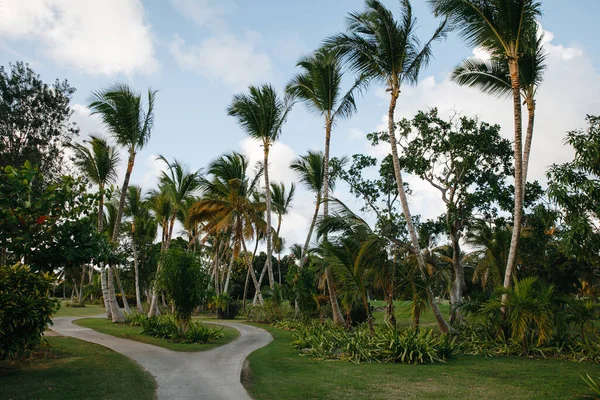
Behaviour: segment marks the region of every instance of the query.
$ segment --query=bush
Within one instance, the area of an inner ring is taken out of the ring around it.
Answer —
[[[306,354],[318,359],[334,359],[350,361],[355,363],[366,362],[384,362],[418,364],[442,362],[452,356],[456,346],[455,342],[446,335],[435,335],[432,330],[424,329],[407,329],[398,331],[386,326],[377,326],[373,333],[365,323],[351,330],[335,326],[331,323],[323,324],[311,323],[295,329],[297,333],[293,335],[292,345]]]
[[[39,274],[32,272],[28,266],[17,264],[11,267],[0,266],[0,359],[20,357],[38,346],[41,340],[43,332],[51,321],[51,317],[58,309],[60,304],[58,300],[48,298],[52,284],[52,280],[48,274]]]
[[[222,329],[214,329],[208,328],[199,322],[191,322],[185,327],[179,323],[172,315],[163,315],[155,318],[139,317],[134,317],[134,320],[138,321],[143,329],[142,333],[151,336],[170,340],[174,342],[187,343],[204,344],[217,339],[223,336]]]
[[[293,314],[293,312],[289,306],[285,305],[280,306],[275,303],[270,299],[264,301],[263,305],[256,305],[251,307],[248,312],[247,317],[248,320],[254,322],[264,324],[270,324],[277,321],[283,320],[287,316]]]
[[[136,311],[134,311],[126,315],[126,324],[133,326],[141,326],[144,321],[148,319],[146,314],[144,313],[140,313]]]
[[[224,293],[220,295],[213,296],[211,303],[209,304],[209,308],[216,310],[216,314],[218,319],[234,319],[238,314],[239,310],[241,306],[240,302],[232,300],[230,294]]]

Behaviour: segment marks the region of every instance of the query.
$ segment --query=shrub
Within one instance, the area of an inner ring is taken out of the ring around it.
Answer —
[[[140,313],[136,311],[134,311],[126,315],[126,324],[133,326],[142,326],[143,322],[148,319],[147,314],[143,313]]]
[[[59,309],[59,301],[48,297],[52,284],[52,280],[48,274],[40,274],[32,272],[28,266],[17,264],[11,267],[0,266],[0,359],[20,357],[38,346],[41,340],[43,332],[51,321],[51,316]]]
[[[230,295],[226,293],[221,294],[213,296],[209,307],[216,310],[216,314],[218,319],[234,319],[238,314],[239,310],[241,306],[240,302],[232,300]]]
[[[179,323],[172,315],[164,315],[154,318],[145,318],[141,317],[138,319],[141,325],[143,329],[142,334],[169,340],[176,342],[203,344],[217,339],[223,336],[222,329],[212,329],[205,326],[199,322],[191,322],[185,327]]]
[[[176,247],[173,247],[161,255],[162,268],[159,275],[158,284],[159,288],[164,290],[169,294],[173,301],[175,310],[175,316],[183,327],[189,322],[194,308],[207,298],[208,276],[201,265],[198,256],[195,254]]]
[[[282,320],[287,316],[292,314],[293,312],[289,306],[285,305],[279,306],[270,299],[266,299],[262,305],[256,305],[251,307],[248,312],[247,317],[248,320],[253,322],[265,324],[270,324],[276,321]]]

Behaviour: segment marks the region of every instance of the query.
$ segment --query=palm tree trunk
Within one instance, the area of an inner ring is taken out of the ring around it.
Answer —
[[[300,267],[301,267],[306,263],[308,256],[308,249],[312,235],[316,222],[318,215],[319,210],[321,203],[321,194],[317,193],[315,210],[307,236],[305,243],[302,250],[301,262]]]
[[[516,262],[516,258],[521,226],[523,199],[523,176],[522,133],[521,108],[520,86],[518,61],[515,57],[508,60],[513,96],[514,120],[514,154],[515,172],[514,181],[515,189],[513,223],[513,228],[504,281],[504,287],[509,288],[511,283],[513,272]],[[507,297],[503,295],[503,304]]]
[[[528,171],[529,160],[532,142],[533,133],[534,129],[535,111],[535,101],[532,96],[527,96],[526,100],[528,111],[528,120],[527,131],[524,145],[523,156],[523,186],[522,190],[524,199],[526,186]]]
[[[264,176],[265,186],[266,208],[266,233],[265,233],[267,245],[267,267],[269,278],[269,284],[271,289],[274,289],[274,279],[271,259],[272,255],[271,221],[271,195],[269,177],[268,159],[270,142],[264,142]]]
[[[250,273],[258,295],[259,304],[263,305],[263,300],[262,295],[260,292],[260,287],[256,278],[256,277],[252,264],[252,260],[250,259],[250,255],[247,251],[245,240],[241,240],[244,252],[246,256],[246,260],[247,266],[250,270]]]
[[[97,222],[98,232],[102,233],[103,226],[103,222],[104,200],[104,184],[102,181],[99,185],[99,199],[98,218]]]
[[[462,320],[462,315],[460,310],[463,300],[464,289],[466,285],[464,277],[464,269],[460,259],[460,245],[457,230],[453,227],[450,233],[453,252],[452,262],[454,271],[454,278],[450,292],[451,300],[451,309],[450,322],[452,323]]]
[[[412,219],[403,183],[399,162],[395,133],[394,115],[397,99],[399,95],[399,87],[393,87],[391,93],[391,98],[388,113],[388,131],[397,186],[407,227],[419,266],[424,279],[426,272],[426,266]],[[443,333],[447,333],[452,329],[443,317],[435,300],[435,297],[429,285],[427,288],[427,295],[440,330]]]
[[[259,288],[258,292],[255,292],[255,295],[253,300],[253,304],[256,304],[258,300],[258,296],[260,292],[260,288],[262,287],[262,282],[265,275],[265,273],[267,270],[266,262],[261,272],[260,276],[258,280],[258,288]]]
[[[327,116],[325,127],[325,134],[326,138],[325,142],[324,159],[324,169],[323,196],[323,204],[324,216],[327,217],[329,213],[329,206],[328,202],[329,196],[329,167],[330,149],[331,131],[332,127],[332,123],[331,119]]]
[[[223,289],[223,293],[227,293],[233,266],[234,262],[233,252],[232,251],[231,259],[227,270],[227,274],[225,279],[225,283]]]
[[[130,153],[128,161],[128,164],[122,188],[121,189],[121,193],[119,205],[117,212],[116,220],[111,240],[114,244],[117,242],[125,203],[130,177],[133,169],[135,158],[135,152],[133,147],[131,147],[129,153]]]
[[[280,242],[279,243],[277,254],[278,254],[277,258],[278,266],[278,277],[279,285],[281,286],[282,281],[281,280],[281,270],[280,266],[281,262],[281,252],[283,248],[283,244],[281,241],[280,234],[280,230],[282,222],[282,216],[280,213],[278,216],[278,225],[276,230],[276,234],[277,238]]]
[[[337,299],[337,295],[333,279],[333,275],[330,267],[327,267],[325,270],[326,277],[329,291],[330,301],[332,308],[332,316],[334,324],[340,326],[345,324],[345,321],[341,312]]]
[[[82,267],[81,279],[80,284],[80,288],[79,292],[78,301],[80,305],[83,304],[83,288],[84,284],[86,267],[85,264]]]
[[[114,265],[113,269],[117,284],[122,297],[123,307],[124,305],[124,310],[126,314],[130,314],[131,312],[126,296],[121,283],[118,271]]]
[[[112,319],[111,308],[110,309],[109,297],[109,293],[107,284],[107,280],[106,271],[103,265],[100,265],[100,275],[101,285],[103,300],[106,312],[107,318]]]
[[[108,295],[111,313],[113,323],[120,322],[125,322],[125,317],[121,311],[116,300],[113,277],[113,271],[111,267],[112,266],[108,266],[107,277]]]
[[[148,318],[152,318],[156,316],[160,315],[160,311],[158,308],[158,295],[156,287],[156,283],[155,282],[152,291],[152,298],[148,314]],[[161,245],[161,254],[165,250],[166,244],[166,238],[167,220],[165,219],[162,224],[162,232],[163,230]],[[160,272],[161,264],[160,261],[157,265],[156,277],[157,277]]]
[[[143,312],[143,307],[142,307],[140,291],[139,280],[139,273],[138,256],[137,247],[133,238],[132,240],[132,246],[134,262],[135,283],[136,301],[136,308],[139,313]]]

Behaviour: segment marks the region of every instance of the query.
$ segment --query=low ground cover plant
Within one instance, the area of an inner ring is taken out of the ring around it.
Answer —
[[[154,337],[166,339],[174,342],[183,343],[206,344],[222,337],[222,329],[212,329],[207,327],[201,323],[196,321],[190,322],[185,326],[177,322],[177,319],[172,315],[163,315],[149,319],[145,314],[137,313],[132,313],[127,316],[127,323],[136,326],[141,326],[143,329],[142,334]]]

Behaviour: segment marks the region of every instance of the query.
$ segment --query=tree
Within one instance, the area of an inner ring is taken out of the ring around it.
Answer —
[[[413,247],[423,274],[426,266],[420,249],[416,230],[413,224],[400,168],[395,134],[394,113],[402,84],[415,85],[418,80],[419,72],[428,64],[431,57],[431,46],[433,42],[446,36],[446,21],[442,22],[427,42],[422,47],[416,34],[416,19],[412,14],[412,8],[409,0],[401,0],[401,18],[395,21],[393,13],[377,0],[366,0],[366,10],[361,13],[350,13],[348,17],[348,33],[341,33],[325,41],[326,47],[336,49],[344,57],[351,68],[367,80],[383,83],[390,94],[390,101],[388,111],[388,132],[398,192]],[[430,301],[441,332],[448,332],[450,328],[440,312],[435,301]],[[433,296],[432,291],[428,291],[428,296]]]
[[[503,60],[507,63],[510,77],[513,101],[514,125],[514,141],[513,145],[515,172],[515,196],[511,247],[507,262],[507,266],[504,281],[504,287],[508,288],[511,284],[513,272],[516,263],[517,249],[521,228],[523,205],[524,178],[522,142],[521,85],[521,77],[519,61],[523,54],[532,54],[532,48],[537,45],[535,40],[538,27],[536,18],[541,15],[541,4],[535,0],[490,0],[483,2],[476,0],[429,0],[436,15],[443,15],[447,17],[465,40],[472,46],[479,46],[490,53],[493,59]]]
[[[484,221],[479,220],[472,224],[466,234],[466,243],[476,249],[469,256],[470,261],[474,263],[475,267],[473,278],[474,282],[478,281],[484,289],[497,287],[502,284],[512,236],[510,229],[500,224],[495,224],[491,225]]]
[[[291,204],[293,200],[295,192],[295,183],[291,184],[289,191],[287,191],[284,183],[281,182],[277,184],[271,184],[271,196],[274,210],[278,217],[278,221],[276,231],[277,242],[275,248],[278,255],[278,269],[279,283],[281,286],[281,253],[283,250],[284,245],[283,240],[280,236],[280,232],[283,216],[288,214],[291,209]]]
[[[301,156],[291,163],[290,168],[299,174],[300,180],[306,188],[315,193],[315,210],[304,245],[302,249],[302,255],[300,261],[302,265],[306,263],[308,255],[308,249],[315,225],[317,220],[319,209],[322,203],[325,173],[324,172],[325,165],[323,152],[318,151],[309,151],[307,155]],[[340,325],[344,325],[344,319],[339,308],[333,279],[333,275],[330,268],[326,268],[325,273],[329,289],[334,323]],[[334,189],[334,180],[330,180],[329,189]]]
[[[451,322],[461,318],[460,309],[466,286],[461,258],[460,240],[465,227],[469,225],[476,212],[490,215],[495,213],[494,204],[497,199],[501,199],[505,190],[505,180],[512,172],[510,142],[500,136],[500,127],[465,117],[455,120],[454,117],[447,121],[440,118],[435,108],[427,112],[420,111],[412,120],[403,119],[399,124],[400,138],[399,142],[404,152],[399,160],[402,169],[423,179],[440,192],[442,200],[446,207],[444,218],[452,249],[451,262],[454,277],[450,292],[451,306]]]
[[[332,130],[338,118],[349,118],[356,110],[355,93],[366,82],[360,77],[347,92],[343,94],[341,86],[343,75],[341,59],[338,53],[330,49],[321,48],[311,55],[300,60],[297,66],[302,68],[302,72],[294,76],[286,88],[286,92],[305,103],[309,109],[325,119],[325,137],[323,191],[324,215],[328,216],[330,144]]]
[[[259,87],[249,85],[249,94],[236,94],[228,109],[228,114],[237,118],[239,123],[249,136],[262,142],[264,159],[264,174],[266,206],[266,227],[265,236],[267,247],[267,266],[270,288],[274,288],[274,279],[271,259],[272,255],[271,215],[272,211],[270,189],[268,160],[270,148],[279,137],[281,133],[282,127],[292,106],[291,98],[280,99],[271,85],[265,84]]]
[[[111,237],[113,244],[117,242],[131,174],[134,166],[136,152],[145,146],[150,137],[154,121],[154,110],[155,92],[149,90],[147,96],[147,110],[144,112],[141,96],[133,91],[130,87],[125,84],[116,83],[106,89],[97,91],[92,93],[92,100],[88,107],[94,115],[99,115],[104,124],[109,130],[117,144],[128,149],[128,162],[116,215],[116,221]],[[125,318],[117,306],[113,311],[111,306],[113,322],[123,322]],[[108,281],[109,297],[114,290],[111,270],[108,274]]]
[[[521,95],[528,109],[528,119],[527,130],[523,152],[523,186],[527,181],[528,166],[534,129],[536,103],[535,96],[543,78],[543,74],[546,68],[545,62],[547,55],[543,46],[543,35],[539,35],[536,40],[536,46],[525,49],[525,53],[519,57],[519,68]],[[500,59],[483,60],[476,58],[470,58],[463,61],[453,72],[451,79],[461,85],[479,88],[484,93],[498,97],[512,95],[512,90],[509,71],[507,63]]]
[[[44,180],[36,183],[43,186],[44,182],[57,182],[65,169],[63,144],[70,142],[73,136],[78,134],[79,130],[75,123],[69,121],[72,111],[69,105],[75,89],[65,81],[56,80],[52,85],[43,82],[40,77],[26,64],[19,62],[15,64],[9,64],[10,72],[6,71],[4,67],[0,65],[0,167],[12,166],[18,170],[27,161],[44,171]]]

